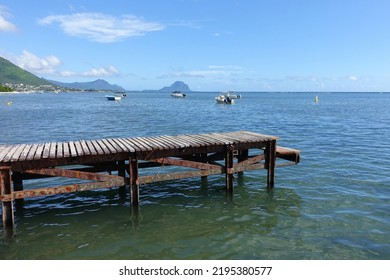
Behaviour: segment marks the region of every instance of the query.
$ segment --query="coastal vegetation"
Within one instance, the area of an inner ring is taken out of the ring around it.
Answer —
[[[12,88],[8,86],[4,86],[0,84],[0,92],[13,92],[13,89]]]

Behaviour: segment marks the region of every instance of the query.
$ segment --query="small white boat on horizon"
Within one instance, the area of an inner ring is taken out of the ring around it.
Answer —
[[[238,94],[237,95],[235,91],[227,91],[225,92],[221,92],[221,95],[224,95],[232,99],[240,99],[241,97],[242,96]]]
[[[113,101],[117,101],[121,100],[122,96],[114,95],[106,95],[104,96],[108,99],[106,100]]]
[[[231,98],[223,94],[221,94],[217,96],[216,95],[215,100],[216,102],[222,104],[233,104],[234,102],[235,101]]]
[[[183,98],[186,97],[186,94],[181,92],[182,91],[173,91],[171,94],[172,97],[179,97]]]

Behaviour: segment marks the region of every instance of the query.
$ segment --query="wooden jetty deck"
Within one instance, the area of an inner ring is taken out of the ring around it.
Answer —
[[[207,182],[207,176],[225,173],[226,179],[226,189],[228,193],[233,193],[233,179],[235,173],[241,174],[245,171],[261,169],[267,169],[267,188],[274,188],[275,167],[300,163],[300,151],[275,145],[278,137],[260,134],[248,131],[237,131],[235,132],[199,134],[169,136],[165,135],[152,137],[116,138],[31,144],[0,145],[0,198],[2,205],[2,214],[3,228],[13,228],[14,224],[13,201],[31,197],[46,196],[66,193],[106,188],[130,186],[130,201],[132,206],[138,206],[140,199],[140,186],[149,183],[195,177],[201,177],[203,182]],[[22,181],[46,177],[66,177],[84,181],[72,185],[44,187],[33,189],[24,189]],[[153,174],[147,173],[143,175],[140,170],[157,166],[176,166],[184,169],[179,171]]]

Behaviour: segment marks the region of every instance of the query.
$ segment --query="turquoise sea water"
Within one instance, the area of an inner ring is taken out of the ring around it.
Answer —
[[[300,165],[277,168],[275,190],[271,193],[266,191],[266,174],[264,170],[246,172],[243,178],[236,178],[233,202],[226,200],[224,176],[210,176],[208,186],[202,186],[199,178],[189,179],[141,186],[141,206],[138,220],[133,219],[130,212],[129,195],[121,196],[116,189],[95,191],[40,198],[26,199],[23,208],[15,212],[16,229],[14,239],[0,238],[0,259],[390,259],[390,94],[370,93],[241,93],[243,97],[232,105],[221,105],[214,102],[215,93],[190,93],[186,99],[176,99],[161,93],[130,93],[119,102],[106,101],[103,93],[36,94],[0,95],[0,117],[1,123],[0,144],[44,142],[102,138],[184,134],[246,130],[279,136],[278,144],[302,150]],[[42,181],[25,182],[25,188],[46,184]],[[316,95],[320,98],[318,103],[313,102]]]

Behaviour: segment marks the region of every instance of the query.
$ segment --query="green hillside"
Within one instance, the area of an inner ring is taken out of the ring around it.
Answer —
[[[20,68],[2,57],[0,57],[0,84],[8,83],[17,84],[22,84],[35,86],[51,84],[44,79],[39,78],[31,73]]]

